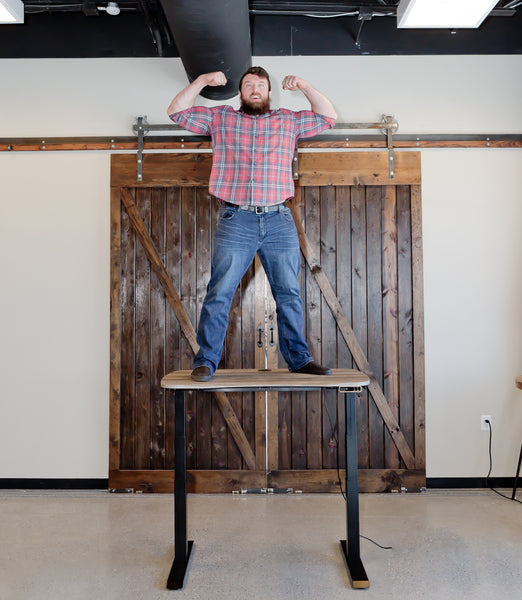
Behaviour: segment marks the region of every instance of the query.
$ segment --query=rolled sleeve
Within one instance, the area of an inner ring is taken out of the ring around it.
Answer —
[[[312,137],[327,129],[331,128],[335,125],[336,119],[311,111],[300,111],[296,113],[297,127],[297,138],[303,138]]]
[[[175,123],[179,125],[184,129],[193,133],[204,135],[211,135],[212,129],[213,114],[211,108],[198,106],[199,107],[194,107],[169,115],[171,120]]]

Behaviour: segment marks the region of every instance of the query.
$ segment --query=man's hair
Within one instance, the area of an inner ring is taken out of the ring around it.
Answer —
[[[268,88],[270,92],[271,88],[271,84],[268,72],[263,68],[259,66],[253,66],[246,71],[242,76],[239,83],[239,90],[241,90],[242,83],[245,76],[249,74],[253,74],[262,78],[266,79],[268,83]]]

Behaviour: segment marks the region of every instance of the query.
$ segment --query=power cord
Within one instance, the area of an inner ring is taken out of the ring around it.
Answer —
[[[330,438],[333,439],[336,445],[337,466],[337,471],[338,481],[341,493],[346,503],[347,499],[345,493],[343,489],[341,480],[339,462],[340,464],[339,453],[339,445],[337,435],[337,429],[338,421],[337,416],[339,408],[338,402],[339,395],[337,395],[336,414],[336,420],[334,424],[328,410],[326,402],[324,402],[325,410],[331,427],[331,431]],[[360,533],[360,538],[367,540],[374,544],[378,547],[382,549],[389,550],[394,549],[390,546],[383,546],[376,542],[372,539],[361,534]]]
[[[486,484],[488,488],[500,496],[511,501],[515,501],[522,504],[522,501],[518,500],[517,498],[513,498],[505,495],[493,488],[490,483],[489,479],[492,469],[492,427],[491,423],[488,418],[484,420],[488,424],[489,430],[489,471],[486,477]]]

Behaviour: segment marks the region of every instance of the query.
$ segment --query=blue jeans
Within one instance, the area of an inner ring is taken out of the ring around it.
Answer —
[[[309,352],[303,331],[304,323],[298,276],[301,262],[298,236],[290,209],[282,205],[276,211],[258,214],[225,205],[220,208],[218,223],[215,234],[210,279],[201,312],[197,334],[197,341],[200,347],[193,363],[194,367],[205,365],[214,373],[220,361],[227,327],[230,307],[235,292],[243,276],[257,253],[267,275],[276,304],[280,351],[291,372],[297,370],[313,360]]]

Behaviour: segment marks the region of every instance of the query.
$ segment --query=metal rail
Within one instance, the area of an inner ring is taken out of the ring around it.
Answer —
[[[383,115],[381,122],[360,122],[336,123],[333,128],[336,130],[370,130],[377,129],[381,131],[386,137],[389,160],[389,169],[390,179],[394,179],[394,160],[393,135],[398,131],[398,122],[391,116]],[[146,115],[137,118],[133,126],[133,132],[138,138],[137,167],[137,177],[138,181],[143,181],[143,156],[145,136],[150,132],[169,131],[185,131],[181,126],[174,124],[152,124],[148,123]],[[292,162],[293,176],[294,180],[298,180],[297,143]]]

